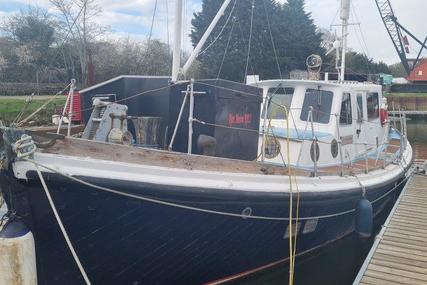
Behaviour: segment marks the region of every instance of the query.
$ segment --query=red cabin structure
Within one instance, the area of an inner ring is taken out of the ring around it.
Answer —
[[[419,83],[424,82],[422,83],[427,83],[427,59],[422,59],[418,65],[412,70],[410,74],[407,78],[407,80],[415,83]]]

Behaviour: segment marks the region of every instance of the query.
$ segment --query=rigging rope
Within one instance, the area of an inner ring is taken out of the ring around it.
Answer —
[[[229,15],[225,23],[219,33],[209,45],[202,51],[197,55],[200,56],[206,52],[221,36],[233,15],[237,1],[238,0],[235,0],[235,1],[233,5]],[[228,48],[228,43],[227,46]]]
[[[155,17],[157,9],[157,6],[158,0],[155,0],[154,9],[152,17],[150,30],[148,39],[148,43],[152,42],[151,41],[153,29]]]
[[[367,49],[365,52],[365,47],[363,46],[358,34],[358,32],[355,25],[351,25],[353,26],[354,33],[359,44],[361,48],[364,55],[365,55],[366,59],[365,65],[368,72],[369,75],[371,72],[369,62],[369,57]],[[350,12],[351,12],[351,16],[357,21],[354,13],[356,11],[352,11],[355,9],[351,9]],[[358,26],[360,30],[360,23],[358,23]],[[362,33],[361,36],[363,37]]]
[[[71,86],[72,83],[70,82],[65,88],[58,92],[51,98],[47,101],[35,111],[28,116],[24,119],[20,121],[17,125],[17,126],[21,126],[25,123],[35,115],[41,111],[43,109],[50,103],[58,96],[62,94],[67,88]]]
[[[350,10],[353,11],[355,18],[357,23],[359,23],[358,27],[359,27],[360,32],[363,43],[366,49],[367,55],[369,59],[370,57],[370,53],[368,47],[366,43],[365,37],[362,29],[361,26],[358,15],[353,2],[351,2],[351,4],[353,7],[354,8]]]
[[[242,26],[238,17],[237,20],[241,36],[241,38],[243,42],[243,44],[246,44],[245,39],[245,37],[243,31]],[[249,64],[251,68],[253,73],[255,73],[254,70],[253,65],[251,61],[251,59],[249,63]],[[245,82],[245,81],[246,80],[242,81]]]
[[[332,20],[330,26],[330,28],[331,30],[334,23],[337,18],[337,17],[341,10],[341,6],[340,8],[338,8],[335,14],[335,15]]]
[[[36,169],[39,178],[50,205],[52,209],[54,215],[60,227],[62,233],[70,250],[75,261],[87,285],[90,285],[91,283],[88,277],[74,248],[58,213],[51,196],[45,181],[41,172],[38,165],[35,163],[33,163]]]
[[[266,7],[265,0],[262,0],[266,17],[268,28],[272,45],[273,50],[274,52],[276,63],[278,70],[278,74],[279,72],[280,79],[283,79],[280,66],[279,61],[277,54],[276,48],[273,37],[272,33],[271,28],[270,22],[268,14]]]
[[[299,220],[305,220],[320,219],[339,216],[355,212],[355,209],[351,209],[346,211],[330,215],[311,217],[299,218],[299,213],[300,193],[296,181],[296,174],[294,178],[297,189],[297,200],[296,217],[293,219],[293,197],[292,178],[291,167],[289,172],[290,194],[289,218],[284,218],[257,216],[224,212],[188,206],[180,204],[159,200],[122,192],[117,190],[92,184],[55,169],[46,166],[24,156],[22,159],[31,163],[35,166],[38,175],[53,212],[76,263],[86,283],[87,284],[91,284],[89,279],[71,242],[55,206],[43,176],[39,167],[42,167],[52,172],[87,186],[104,191],[153,203],[206,213],[228,216],[235,217],[265,220],[281,221],[285,220],[289,221],[289,237],[290,259],[290,269],[289,284],[294,284],[294,274],[296,251],[297,236],[299,231]],[[375,203],[387,196],[398,188],[403,183],[407,181],[410,177],[409,175],[396,184],[391,190],[371,202]],[[290,159],[289,139],[288,141],[288,162]],[[295,235],[293,232],[293,227],[295,224]],[[287,123],[287,127],[289,127],[289,123]],[[354,178],[358,180],[358,176]]]
[[[186,84],[190,82],[188,81],[177,81],[177,82],[170,85],[168,85],[154,89],[148,90],[143,92],[137,93],[128,97],[114,101],[117,103],[132,99],[141,96],[146,95],[151,93],[169,89],[175,86],[181,85],[182,84]],[[93,106],[81,110],[81,114],[82,113],[86,111],[89,111],[94,109],[94,107]]]
[[[61,44],[57,45],[62,47],[63,45],[67,40],[69,36],[72,31],[72,29],[76,24],[77,21],[80,17],[83,11],[87,4],[88,0],[85,0],[79,11],[77,15],[73,20],[73,21],[67,32],[67,33],[63,39]],[[52,65],[54,60],[55,60],[59,53],[60,49],[57,49],[56,53],[52,56],[50,61],[48,65],[47,65],[49,69],[50,69]],[[67,24],[68,22],[68,17],[67,19]]]
[[[238,93],[253,97],[259,99],[260,99],[260,96],[258,95],[240,90],[215,85],[204,82],[200,82],[196,81],[197,84],[202,85],[209,86],[221,89]],[[369,124],[377,126],[378,124],[377,122],[373,122],[366,119],[362,119],[363,122]],[[321,111],[322,110],[317,110],[318,113],[327,115],[331,116],[335,116],[336,114],[329,113]],[[291,108],[288,110],[307,110],[310,108]],[[353,121],[360,121],[360,120],[356,118],[352,118]],[[278,106],[282,106],[274,102],[271,102],[274,104]],[[345,116],[338,115],[341,116],[339,117],[346,118]]]
[[[236,21],[237,17],[233,17],[232,26],[231,25],[230,33],[228,37],[226,48],[225,48],[221,63],[218,71],[216,80],[218,80],[220,76],[225,60],[228,50],[231,40],[234,29],[234,28]],[[237,0],[236,1],[237,3]]]
[[[18,123],[21,119],[22,117],[25,113],[29,105],[32,103],[34,95],[36,95],[33,93],[27,97],[25,101],[25,103],[21,110],[18,114],[16,118],[13,120],[12,124],[14,124]]]
[[[294,226],[293,219],[293,192],[292,173],[290,154],[290,139],[288,135],[286,140],[287,146],[287,161],[289,168],[288,174],[289,176],[289,190],[290,194],[289,201],[289,223],[288,227],[289,231],[289,251],[290,255],[289,258],[290,262],[289,271],[289,285],[293,285],[294,271],[294,263],[295,259],[294,255],[293,232],[293,224]],[[288,113],[287,108],[283,105],[286,118],[288,118]],[[286,120],[286,127],[289,134],[289,120]],[[295,221],[296,233],[298,230],[298,221]]]
[[[106,187],[97,185],[91,183],[75,177],[69,174],[61,172],[61,171],[45,165],[28,158],[22,158],[22,159],[45,169],[83,185],[103,191],[118,195],[136,199],[152,203],[188,210],[195,211],[212,214],[249,219],[259,220],[282,221],[289,221],[291,218],[281,217],[263,216],[251,215],[247,215],[213,210],[190,206],[185,205],[146,197],[133,194],[127,193],[121,191]],[[313,216],[303,217],[299,217],[298,220],[303,221],[315,219],[323,219],[336,217],[346,215],[356,211],[354,209],[350,209],[348,210],[332,214]],[[403,183],[403,180],[389,192],[390,193]]]

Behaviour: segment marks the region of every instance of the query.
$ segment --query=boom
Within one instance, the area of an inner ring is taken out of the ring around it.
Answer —
[[[402,40],[403,39],[401,30],[396,18],[393,10],[389,0],[375,0],[379,11],[385,26],[389,34],[394,46],[407,73],[409,75],[411,71],[406,55],[405,46]]]

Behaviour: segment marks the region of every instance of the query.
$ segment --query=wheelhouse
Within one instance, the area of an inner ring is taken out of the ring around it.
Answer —
[[[381,86],[372,84],[351,82],[341,83],[322,81],[296,80],[268,80],[253,84],[263,89],[263,103],[261,109],[261,114],[259,144],[259,160],[279,164],[287,164],[288,159],[293,166],[304,168],[315,168],[317,164],[324,166],[326,165],[349,164],[368,155],[374,155],[379,153],[386,143],[388,138],[388,126],[380,117],[380,108],[385,108],[386,102],[383,98]],[[288,147],[292,152],[285,151]]]

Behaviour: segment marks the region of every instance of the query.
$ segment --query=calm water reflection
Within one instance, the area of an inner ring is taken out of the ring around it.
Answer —
[[[427,160],[427,116],[419,116],[413,117],[407,122],[408,137],[414,149],[416,158],[419,159],[423,159]]]
[[[312,256],[302,264],[297,263],[295,273],[295,285],[344,285],[351,284],[370,249],[374,240],[373,238],[366,241],[360,241],[354,234],[337,242],[333,245],[323,249]],[[414,117],[407,121],[408,137],[415,152],[416,158],[421,159],[427,159],[427,117]],[[265,271],[247,279],[231,283],[234,285],[278,285],[288,284],[288,267],[282,265]],[[379,232],[381,225],[385,220],[391,207],[384,212],[378,222],[375,226],[376,232]]]

